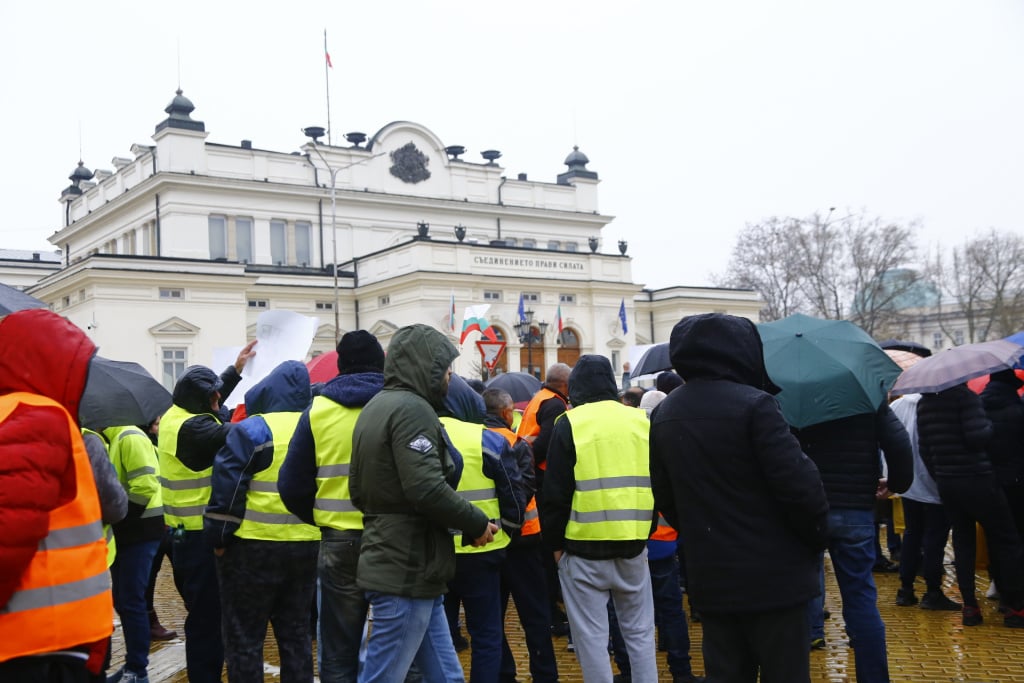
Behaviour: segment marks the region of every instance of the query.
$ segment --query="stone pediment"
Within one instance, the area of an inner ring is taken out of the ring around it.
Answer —
[[[391,336],[399,329],[397,325],[387,320],[381,320],[376,322],[369,328],[369,332],[379,339],[382,338],[388,338]]]
[[[179,317],[174,316],[149,328],[149,333],[154,336],[193,336],[201,332],[199,327]]]
[[[606,342],[607,347],[610,349],[623,349],[628,345],[622,339],[613,337]]]

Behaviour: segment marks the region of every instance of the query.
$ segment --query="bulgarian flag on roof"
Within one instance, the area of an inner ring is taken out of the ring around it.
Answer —
[[[489,303],[475,306],[467,306],[465,310],[462,331],[460,339],[460,345],[464,342],[469,333],[473,331],[477,331],[488,338],[493,341],[497,341],[497,336],[485,317],[490,307]]]
[[[563,331],[563,321],[560,304],[559,304],[557,309],[556,316],[556,322],[557,332],[560,336]]]

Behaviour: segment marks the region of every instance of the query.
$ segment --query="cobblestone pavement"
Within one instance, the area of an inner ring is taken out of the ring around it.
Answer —
[[[914,607],[900,608],[893,603],[899,583],[896,573],[874,574],[879,590],[880,610],[887,626],[891,677],[894,682],[934,683],[945,682],[994,683],[1024,682],[1024,629],[1005,629],[995,603],[982,597],[988,584],[987,577],[978,577],[978,590],[985,621],[978,627],[961,627],[959,612],[931,612]],[[841,683],[855,681],[853,655],[844,632],[838,590],[826,561],[826,606],[833,616],[826,622],[826,649],[811,652],[812,680],[816,683]],[[182,683],[186,682],[183,639],[153,644],[150,676],[152,683]],[[171,581],[169,568],[165,566],[157,588],[157,610],[163,624],[183,634],[184,609]],[[521,681],[529,680],[523,635],[511,609],[506,628],[519,668]],[[583,681],[573,653],[567,651],[565,638],[554,638],[561,681]],[[700,624],[690,622],[694,672],[703,673]],[[275,671],[277,653],[271,635],[266,644],[267,681],[278,681]],[[123,659],[123,640],[118,628],[115,632],[113,666],[118,667]],[[951,598],[960,600],[953,582],[952,567],[946,566],[945,591]],[[672,681],[661,653],[661,681]],[[468,651],[460,654],[465,671],[469,666]]]

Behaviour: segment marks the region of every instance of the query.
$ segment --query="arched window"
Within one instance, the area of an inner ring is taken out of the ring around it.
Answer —
[[[570,327],[565,327],[558,337],[559,344],[557,358],[558,356],[558,362],[565,363],[571,367],[577,362],[581,353],[579,336],[576,330]]]

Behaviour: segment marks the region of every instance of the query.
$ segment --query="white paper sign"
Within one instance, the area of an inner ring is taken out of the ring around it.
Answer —
[[[284,310],[270,310],[260,314],[257,320],[255,356],[250,359],[242,371],[242,380],[231,394],[221,402],[230,409],[244,401],[245,392],[267,376],[273,369],[286,360],[305,361],[320,319]],[[214,368],[224,368],[234,363],[242,347],[225,347],[214,350]]]

